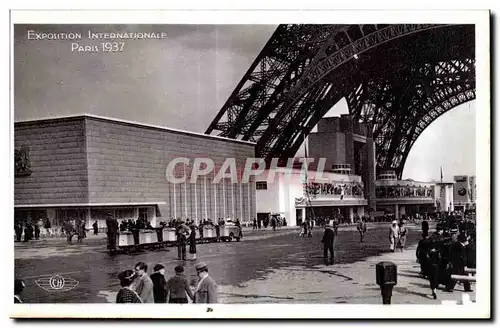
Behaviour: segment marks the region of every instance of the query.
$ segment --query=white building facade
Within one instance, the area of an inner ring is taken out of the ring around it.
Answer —
[[[364,197],[364,189],[360,176],[327,172],[322,172],[320,176],[314,171],[310,171],[306,174],[304,170],[287,168],[265,170],[261,175],[256,177],[256,202],[257,216],[262,219],[276,214],[286,218],[288,225],[298,226],[306,219],[322,217],[327,218],[338,217],[342,220],[353,222],[355,217],[365,215],[365,208],[368,202]]]

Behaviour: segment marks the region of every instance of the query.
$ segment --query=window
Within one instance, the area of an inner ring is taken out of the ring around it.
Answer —
[[[267,190],[267,182],[265,181],[260,181],[256,182],[256,190]]]

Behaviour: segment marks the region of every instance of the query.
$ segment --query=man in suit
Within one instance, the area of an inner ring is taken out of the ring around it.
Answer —
[[[357,227],[357,229],[360,235],[360,241],[361,243],[364,242],[364,236],[367,230],[367,226],[364,218],[360,218]]]
[[[194,303],[217,303],[217,286],[214,280],[209,276],[208,271],[207,265],[203,262],[199,262],[195,266],[199,280],[196,290],[194,294]]]
[[[468,263],[467,252],[467,239],[465,235],[459,235],[457,239],[459,240],[453,244],[450,249],[450,261],[448,266],[449,268],[449,275],[453,274],[460,275],[465,275],[465,268]],[[448,283],[446,287],[446,291],[451,292],[454,288],[457,282],[449,279]],[[471,282],[465,281],[463,283],[465,292],[470,292],[472,291],[470,283]]]
[[[108,249],[113,250],[117,249],[116,248],[116,239],[118,232],[118,222],[114,219],[113,215],[110,211],[107,215],[106,223],[107,227],[108,247]]]
[[[331,228],[330,225],[326,225],[323,237],[321,241],[322,244],[323,242],[324,256],[324,260],[326,265],[328,265],[328,252],[330,252],[330,264],[333,264],[334,260],[333,243],[334,245],[334,232]]]
[[[136,282],[135,287],[135,291],[140,297],[143,303],[154,303],[153,284],[151,279],[147,273],[147,265],[143,262],[138,262],[135,266],[135,270],[139,278]]]

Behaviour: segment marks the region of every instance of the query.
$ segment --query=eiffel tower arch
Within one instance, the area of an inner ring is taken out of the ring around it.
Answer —
[[[208,128],[205,133],[255,142],[257,155],[267,160],[278,157],[283,161],[295,155],[304,139],[323,116],[342,98],[346,99],[352,119],[370,126],[376,146],[377,171],[391,169],[401,178],[406,159],[413,145],[423,131],[436,119],[451,109],[475,98],[475,25],[410,24],[390,25],[357,25],[280,25],[268,41]]]

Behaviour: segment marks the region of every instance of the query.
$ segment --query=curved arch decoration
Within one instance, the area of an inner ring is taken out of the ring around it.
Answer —
[[[436,107],[448,106],[444,98],[456,103],[448,95],[455,93],[458,101],[468,99],[470,95],[461,96],[459,91],[475,90],[475,69],[474,65],[475,35],[474,25],[453,25],[406,24],[402,25],[280,25],[251,66],[208,128],[205,133],[257,142],[256,153],[267,160],[274,157],[286,158],[293,157],[307,135],[323,116],[344,96],[347,100],[350,113],[354,119],[372,126],[373,137],[377,142],[377,164],[381,167],[403,166],[410,147],[434,117],[431,112]],[[396,131],[405,131],[404,136]]]

